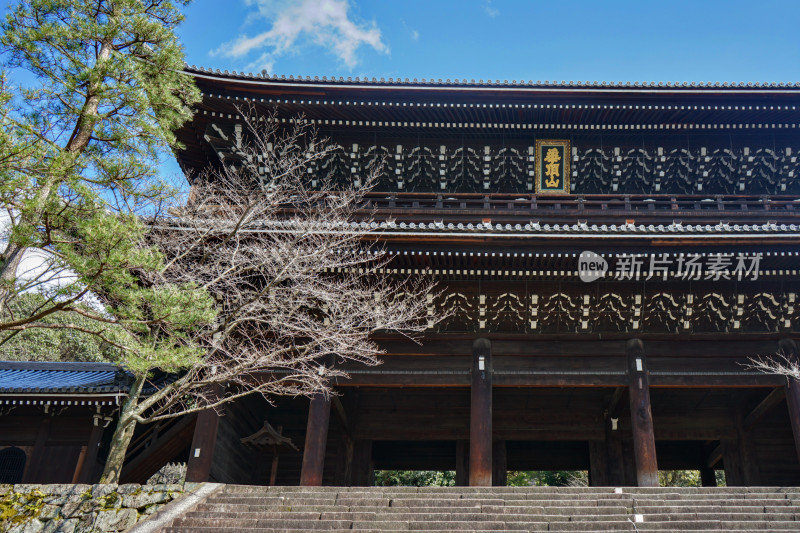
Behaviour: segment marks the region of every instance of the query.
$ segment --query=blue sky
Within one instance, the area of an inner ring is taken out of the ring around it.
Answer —
[[[426,0],[226,0],[195,0],[186,11],[186,21],[179,30],[190,63],[220,69],[285,74],[420,78],[634,81],[799,81],[800,55],[800,1],[680,0],[599,1],[477,0],[444,1]]]
[[[566,81],[725,81],[800,82],[800,0],[526,0],[195,0],[185,9],[186,19],[178,29],[188,63],[215,69],[292,75],[436,79]],[[168,155],[160,168],[167,175],[180,174],[176,162]]]

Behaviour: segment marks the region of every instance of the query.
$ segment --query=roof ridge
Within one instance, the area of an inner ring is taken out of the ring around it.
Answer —
[[[0,370],[18,370],[23,371],[27,370],[52,371],[65,371],[74,372],[78,371],[87,372],[115,372],[122,369],[120,366],[113,363],[101,362],[61,362],[39,361],[0,361]]]
[[[189,73],[210,74],[233,78],[281,82],[320,83],[345,85],[364,84],[379,86],[433,86],[518,87],[573,88],[661,89],[771,89],[800,88],[800,82],[747,82],[659,81],[567,81],[515,80],[468,80],[464,78],[443,79],[425,78],[390,78],[329,76],[278,75],[274,74],[231,71],[186,64],[183,69]]]

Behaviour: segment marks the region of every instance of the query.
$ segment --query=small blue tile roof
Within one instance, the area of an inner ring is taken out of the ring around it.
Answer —
[[[21,393],[114,393],[127,391],[127,375],[118,366],[108,363],[86,363],[18,362],[0,361],[0,394]]]

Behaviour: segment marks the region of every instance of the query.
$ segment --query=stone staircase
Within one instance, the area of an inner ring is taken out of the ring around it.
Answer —
[[[317,487],[264,487],[227,485],[161,530],[167,533],[218,532],[243,533],[297,533],[301,531],[342,530],[382,533],[398,531],[430,532],[463,531],[682,531],[745,531],[800,532],[800,488],[566,488],[544,487],[514,488],[375,487],[365,488]]]

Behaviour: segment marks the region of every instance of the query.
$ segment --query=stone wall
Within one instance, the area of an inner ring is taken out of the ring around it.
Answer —
[[[71,484],[45,485],[0,485],[0,531],[11,533],[65,533],[112,532],[123,531],[157,511],[169,502],[183,494],[183,485],[150,485],[125,484],[121,485],[75,485]]]

